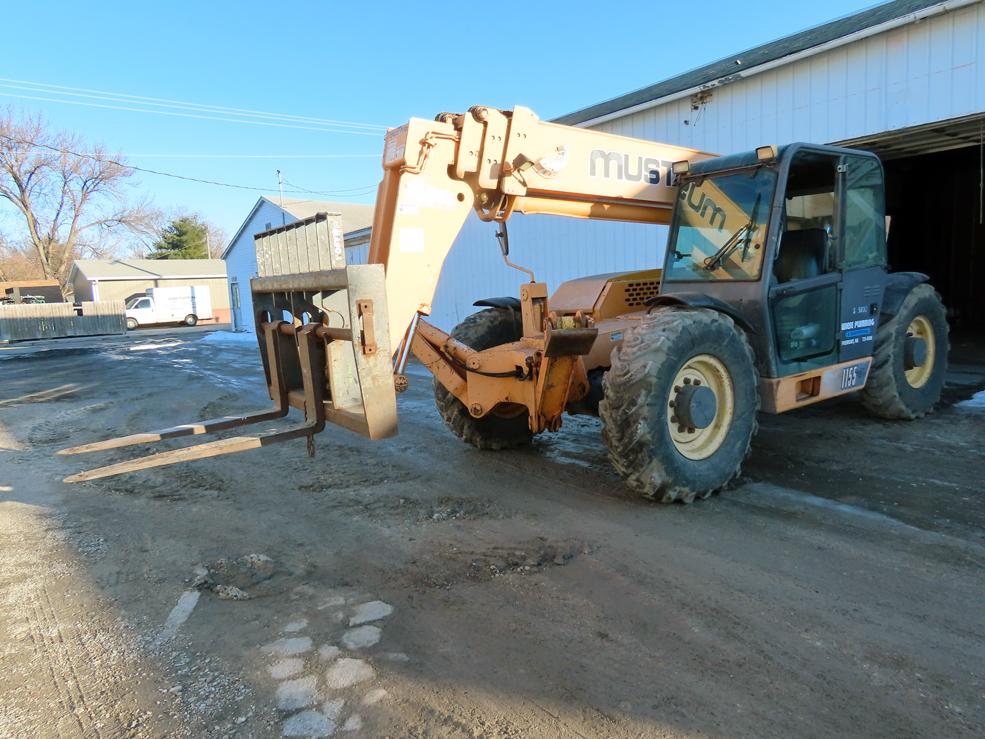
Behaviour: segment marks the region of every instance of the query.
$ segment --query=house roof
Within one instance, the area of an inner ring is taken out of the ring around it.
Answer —
[[[262,196],[256,202],[250,212],[228,244],[222,254],[224,260],[232,248],[239,239],[261,205],[265,202],[283,210],[297,220],[302,220],[318,213],[341,214],[343,232],[346,238],[371,227],[375,205],[327,201]]]
[[[87,280],[169,279],[190,278],[226,278],[226,263],[220,259],[175,259],[171,260],[141,259],[102,260],[92,259],[80,259],[73,263],[70,281],[74,280],[76,274],[80,274]]]
[[[655,101],[668,96],[717,81],[727,81],[730,76],[740,76],[742,71],[806,50],[940,4],[942,0],[894,0],[779,39],[757,47],[733,54],[719,60],[649,86],[570,113],[553,120],[558,124],[573,125]]]

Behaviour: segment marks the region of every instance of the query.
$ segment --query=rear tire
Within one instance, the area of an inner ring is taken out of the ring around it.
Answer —
[[[629,488],[640,496],[666,503],[677,501],[688,503],[722,488],[740,473],[741,465],[749,453],[757,425],[759,402],[758,381],[753,352],[745,336],[728,316],[710,310],[666,309],[645,315],[639,326],[627,331],[621,345],[612,354],[612,366],[603,378],[604,396],[599,408],[603,424],[603,437],[612,464],[625,479]],[[688,394],[696,385],[712,389],[714,396],[697,414]],[[702,416],[701,421],[685,421],[683,426],[680,408],[687,408],[685,418]]]
[[[198,320],[197,316],[193,314],[189,314],[184,318],[183,322],[186,326],[193,327],[197,324]]]
[[[530,444],[532,435],[529,429],[526,409],[511,416],[496,415],[495,409],[483,418],[474,418],[457,398],[435,378],[434,385],[435,403],[442,418],[450,430],[462,440],[480,449],[506,449]],[[451,331],[451,337],[476,350],[482,350],[519,340],[522,336],[522,324],[516,311],[494,308],[477,312],[468,317]]]
[[[126,318],[126,326],[127,330],[134,330],[138,328],[139,324],[135,319],[131,318]]]
[[[864,406],[876,416],[896,420],[912,420],[926,415],[939,402],[944,384],[949,346],[946,310],[937,292],[929,284],[920,284],[911,290],[894,316],[880,325],[877,331],[872,365],[867,383],[860,395]],[[922,339],[926,353],[924,361],[907,369],[907,342],[911,337]]]

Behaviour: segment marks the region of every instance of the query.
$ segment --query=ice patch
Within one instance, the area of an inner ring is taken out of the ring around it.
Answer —
[[[408,662],[411,660],[407,654],[400,652],[388,652],[383,655],[383,658],[389,661],[396,662]]]
[[[268,668],[271,676],[275,679],[280,680],[293,676],[302,671],[304,664],[303,660],[299,658],[290,658],[280,660]]]
[[[360,714],[352,714],[346,721],[342,728],[343,731],[350,732],[358,731],[362,726],[362,720]]]
[[[325,737],[332,736],[337,728],[334,721],[318,712],[313,710],[305,710],[285,720],[282,726],[282,735],[286,737]]]
[[[351,658],[342,658],[326,670],[326,686],[331,689],[343,689],[370,679],[375,675],[374,670],[369,664],[362,660]]]
[[[361,702],[363,706],[371,706],[376,704],[385,698],[388,693],[384,688],[377,688],[368,692],[363,698]]]
[[[322,707],[322,712],[330,721],[337,722],[345,703],[344,699],[333,699],[335,700],[326,701]]]
[[[317,701],[316,676],[309,676],[284,682],[279,685],[276,692],[277,706],[282,710],[291,710],[308,707]]]
[[[325,661],[330,661],[338,657],[340,651],[338,647],[328,644],[323,644],[319,649],[319,657]]]
[[[200,341],[206,342],[229,343],[237,343],[250,344],[256,346],[258,345],[257,336],[251,332],[214,331],[205,335]]]
[[[322,602],[318,607],[319,610],[323,610],[332,607],[340,606],[345,604],[345,598],[342,596],[330,596],[322,601]]]
[[[386,603],[378,600],[362,604],[354,608],[353,615],[349,621],[349,626],[354,626],[388,617],[393,611],[393,607]]]
[[[975,394],[969,399],[957,403],[955,406],[959,410],[978,413],[985,412],[985,389]]]
[[[309,651],[312,646],[312,640],[308,637],[295,637],[291,638],[282,638],[266,645],[262,648],[264,652],[281,656],[291,656],[303,653]]]
[[[160,349],[167,349],[182,345],[186,342],[183,341],[173,341],[169,342],[137,344],[124,347],[130,352]]]
[[[162,629],[154,643],[159,646],[171,641],[176,635],[179,628],[188,618],[194,609],[200,597],[200,592],[196,590],[183,591],[177,603],[170,612]]]
[[[380,641],[381,635],[381,629],[375,626],[361,626],[347,630],[341,638],[342,645],[349,649],[359,649],[368,647],[374,645]]]
[[[288,633],[294,633],[302,630],[307,627],[308,623],[308,619],[302,618],[295,621],[290,622],[284,627],[284,631]]]

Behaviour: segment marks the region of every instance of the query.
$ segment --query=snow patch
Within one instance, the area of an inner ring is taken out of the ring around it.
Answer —
[[[292,638],[282,638],[266,645],[262,648],[264,652],[281,656],[291,656],[303,653],[309,651],[312,646],[312,640],[308,637],[296,637]]]
[[[282,735],[286,737],[327,737],[335,734],[336,726],[335,722],[315,710],[305,710],[285,720],[282,726]]]
[[[284,627],[284,631],[288,633],[294,633],[302,630],[308,626],[308,620],[304,618],[299,619],[289,623]]]
[[[381,629],[375,626],[368,626],[361,626],[347,630],[341,638],[342,645],[349,649],[360,649],[374,645],[380,641],[381,635]]]
[[[177,603],[170,612],[162,629],[155,641],[156,646],[164,645],[175,637],[180,626],[188,619],[195,607],[200,597],[200,592],[196,590],[183,591]]]
[[[248,344],[257,346],[257,336],[251,332],[216,331],[206,334],[200,341],[214,343],[231,343]]]
[[[337,658],[340,652],[339,648],[330,644],[324,644],[318,649],[320,658],[324,661],[331,661]]]
[[[291,710],[308,707],[317,701],[316,683],[317,679],[314,675],[284,682],[279,685],[276,692],[277,706],[282,710]]]
[[[970,399],[959,402],[955,405],[956,408],[963,411],[980,413],[985,411],[985,389],[974,394]]]
[[[281,680],[296,675],[301,672],[304,666],[303,660],[299,658],[289,658],[280,660],[268,668],[271,675],[274,679]]]
[[[362,604],[354,608],[353,615],[349,621],[349,626],[355,626],[361,624],[378,620],[389,616],[393,611],[393,607],[386,603],[378,600]]]
[[[341,658],[326,671],[326,686],[331,689],[343,689],[374,678],[374,670],[369,664],[362,660],[351,658]]]

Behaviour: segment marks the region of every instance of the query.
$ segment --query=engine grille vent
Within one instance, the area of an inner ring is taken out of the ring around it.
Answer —
[[[627,283],[625,289],[625,303],[627,307],[636,307],[645,305],[646,302],[658,295],[660,282],[654,280]]]

